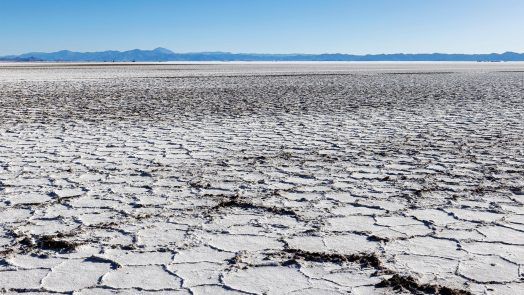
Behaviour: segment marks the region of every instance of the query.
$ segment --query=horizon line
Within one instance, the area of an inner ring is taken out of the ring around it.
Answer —
[[[50,51],[31,51],[20,53],[6,54],[0,55],[0,57],[4,57],[17,56],[31,54],[45,54],[62,52],[85,53],[116,52],[128,52],[138,50],[143,51],[167,50],[171,52],[166,54],[210,54],[214,53],[237,54],[266,55],[341,55],[361,56],[380,55],[431,55],[435,54],[450,55],[486,55],[511,53],[524,54],[524,50],[523,52],[507,50],[502,52],[464,53],[466,52],[440,52],[436,51],[432,52],[399,52],[377,53],[359,53],[337,52],[304,53],[300,52],[283,53],[277,52],[253,52],[231,51],[212,50],[176,52],[170,49],[163,47],[158,47],[151,49],[143,49],[137,48],[121,50],[110,49],[98,50],[77,50],[65,49]]]

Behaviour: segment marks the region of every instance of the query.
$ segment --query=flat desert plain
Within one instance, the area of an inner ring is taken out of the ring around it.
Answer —
[[[524,294],[524,63],[161,63],[138,64],[0,63],[0,289],[9,294],[343,294]]]

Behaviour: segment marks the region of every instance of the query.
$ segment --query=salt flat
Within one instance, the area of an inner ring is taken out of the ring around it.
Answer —
[[[524,63],[290,63],[42,64],[0,64],[0,289],[8,293],[123,294],[389,294],[524,294]]]

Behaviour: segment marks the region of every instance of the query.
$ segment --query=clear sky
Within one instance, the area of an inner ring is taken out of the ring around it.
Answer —
[[[23,53],[33,51],[55,51],[65,49],[79,51],[150,49],[161,46],[177,52],[222,51],[255,53],[351,53],[355,54],[376,53],[429,53],[433,52],[454,53],[485,53],[511,51],[524,52],[524,0],[0,0],[0,55]]]

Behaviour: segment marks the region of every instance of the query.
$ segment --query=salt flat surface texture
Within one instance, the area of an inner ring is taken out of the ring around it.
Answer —
[[[4,64],[0,66],[0,288],[8,293],[123,294],[380,294],[524,294],[524,63],[308,63],[90,64]]]

